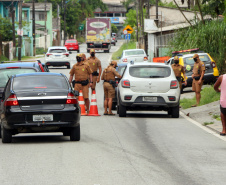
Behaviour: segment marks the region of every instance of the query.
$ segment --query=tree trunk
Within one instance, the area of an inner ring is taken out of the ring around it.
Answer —
[[[198,6],[201,18],[201,19],[203,23],[204,24],[205,24],[202,13],[200,5],[199,0],[196,0],[196,2]]]

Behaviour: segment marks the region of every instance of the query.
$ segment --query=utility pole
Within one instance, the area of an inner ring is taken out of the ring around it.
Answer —
[[[14,7],[14,3],[12,3],[10,11],[11,11],[12,18],[12,22],[13,36],[13,47],[17,46],[16,45],[15,34],[15,14]]]
[[[60,46],[61,45],[60,42],[60,37],[59,24],[59,4],[57,4],[57,45]]]
[[[44,32],[45,36],[45,51],[47,48],[47,30],[46,26],[47,16],[46,5],[46,1],[48,0],[45,0],[45,34]]]
[[[138,26],[138,16],[139,8],[138,7],[139,3],[137,1],[138,1],[140,0],[136,0],[136,19],[137,22],[136,23],[137,28],[136,37],[137,42],[139,42],[138,39],[138,29],[139,31]]]
[[[18,61],[21,61],[21,54],[22,40],[22,0],[20,0],[19,5],[19,31],[20,35],[19,33],[18,44]]]
[[[156,0],[156,21],[155,22],[158,28],[158,0]]]
[[[64,44],[66,41],[66,0],[64,0]]]
[[[33,43],[33,56],[37,55],[36,54],[36,47],[35,32],[35,0],[33,0],[32,3],[32,29]]]

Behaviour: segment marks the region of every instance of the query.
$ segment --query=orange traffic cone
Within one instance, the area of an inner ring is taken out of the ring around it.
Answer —
[[[98,109],[97,105],[96,96],[95,90],[92,91],[92,96],[91,100],[90,109],[88,116],[100,116],[98,113]]]
[[[86,111],[85,110],[84,100],[82,90],[80,90],[79,94],[79,98],[78,99],[81,110],[81,114],[82,116],[87,115]]]

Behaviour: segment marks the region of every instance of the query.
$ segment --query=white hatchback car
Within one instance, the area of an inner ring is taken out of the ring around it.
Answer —
[[[168,111],[168,115],[170,115],[174,118],[179,118],[179,110],[180,90],[179,85],[172,68],[168,65],[160,63],[134,63],[130,62],[127,66],[124,72],[123,76],[118,85],[117,94],[117,111],[120,117],[126,117],[126,111],[148,110],[159,110]]]
[[[148,58],[146,52],[142,49],[130,49],[128,50],[123,50],[121,57],[119,61],[121,63],[134,61],[132,62],[141,62],[148,61]]]
[[[68,69],[70,69],[70,62],[69,53],[66,47],[60,46],[52,46],[54,47],[49,47],[47,53],[45,55],[45,63],[47,67],[52,66],[67,66]]]

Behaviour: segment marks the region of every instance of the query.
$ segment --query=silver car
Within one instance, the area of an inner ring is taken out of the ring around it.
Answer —
[[[130,49],[128,50],[123,50],[121,57],[119,61],[121,63],[127,62],[131,62],[132,61],[136,63],[137,62],[141,62],[148,61],[148,57],[146,53],[143,49]]]

